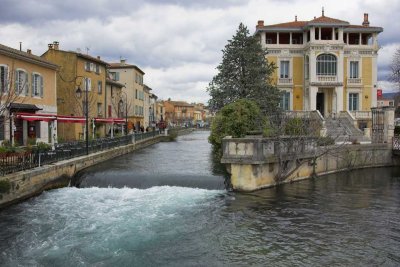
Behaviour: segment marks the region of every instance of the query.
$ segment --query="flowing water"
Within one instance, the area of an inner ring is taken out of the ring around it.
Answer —
[[[400,266],[400,173],[395,169],[384,168],[363,170],[326,176],[251,193],[235,193],[225,190],[223,172],[213,158],[207,140],[208,132],[196,132],[179,138],[177,142],[157,144],[88,169],[78,175],[79,187],[64,188],[46,192],[35,198],[0,212],[0,266],[7,266],[344,266]]]

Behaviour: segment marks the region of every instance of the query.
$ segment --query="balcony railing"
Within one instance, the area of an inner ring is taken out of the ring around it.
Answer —
[[[337,76],[317,76],[317,81],[320,82],[337,82]]]
[[[362,81],[362,79],[360,78],[348,78],[347,80],[347,84],[352,85],[361,85]]]
[[[359,120],[360,119],[372,119],[372,112],[370,111],[351,111],[351,113],[355,119]]]
[[[283,84],[288,85],[286,84],[291,84],[293,83],[293,79],[291,78],[279,78],[278,80],[278,84]]]

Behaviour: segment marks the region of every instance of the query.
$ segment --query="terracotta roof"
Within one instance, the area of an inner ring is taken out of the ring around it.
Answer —
[[[307,21],[291,21],[293,22],[280,23],[278,24],[268,25],[265,27],[278,27],[291,28],[304,27],[309,22]]]
[[[57,65],[41,57],[22,51],[3,45],[0,44],[0,54],[1,54],[15,58],[33,63],[34,64],[38,64],[45,67],[53,69],[57,69],[58,67]]]
[[[96,62],[104,65],[109,66],[109,64],[107,62],[103,61],[100,59],[96,57],[93,57],[89,55],[76,52],[70,51],[68,51],[74,53],[79,57],[80,57]]]
[[[145,74],[143,70],[142,70],[138,67],[135,65],[123,63],[109,63],[110,69],[117,69],[130,68],[134,68],[136,69],[143,74]]]
[[[184,101],[164,101],[167,102],[175,106],[182,106],[189,107],[193,107],[195,106]]]
[[[314,19],[308,22],[308,24],[313,23],[333,24],[350,24],[346,21],[345,21],[337,19],[324,16],[320,16],[320,17]]]
[[[324,24],[331,25],[336,25],[338,24],[343,26],[346,28],[353,28],[368,29],[372,30],[383,31],[384,30],[380,27],[367,26],[359,25],[350,25],[349,22],[325,16],[321,16],[319,17],[309,21],[296,21],[298,20],[293,21],[275,24],[262,26],[263,25],[258,25],[256,26],[257,32],[259,31],[277,28],[296,28],[301,29],[307,27],[307,26]]]

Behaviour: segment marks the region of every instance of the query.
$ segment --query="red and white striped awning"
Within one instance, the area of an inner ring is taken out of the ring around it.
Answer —
[[[124,124],[126,122],[125,119],[119,118],[94,118],[94,121],[98,123],[109,123]]]
[[[46,114],[36,113],[38,114],[30,113],[23,113],[19,112],[15,114],[17,119],[20,119],[28,121],[45,121],[47,122],[56,120],[61,123],[85,123],[86,121],[85,117],[71,116],[58,115],[52,114]],[[125,123],[125,119],[121,118],[93,118],[94,121],[98,123],[112,123],[121,124]]]
[[[16,118],[18,119],[22,119],[28,121],[45,121],[47,122],[52,121],[57,119],[57,116],[53,114],[43,114],[25,113],[16,113]]]

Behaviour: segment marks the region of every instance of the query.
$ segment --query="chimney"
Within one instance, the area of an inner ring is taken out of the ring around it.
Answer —
[[[58,41],[54,41],[53,44],[53,46],[55,50],[59,50],[59,42]]]
[[[96,58],[100,60],[102,58],[100,56],[96,56],[98,57]]]
[[[297,14],[295,17],[295,22],[297,22]]]
[[[322,17],[326,16],[324,14],[324,7],[322,7]]]
[[[27,53],[30,54],[32,54],[31,49],[27,49]]]
[[[48,44],[48,49],[51,50],[53,49],[53,44],[49,43],[51,44]]]
[[[370,23],[369,24],[368,17],[368,13],[364,13],[364,20],[362,24],[362,26],[364,26],[368,27]]]
[[[256,28],[257,27],[264,27],[264,21],[262,20],[258,20]]]
[[[122,59],[121,57],[120,62],[121,64],[125,64],[126,63],[126,59]]]

